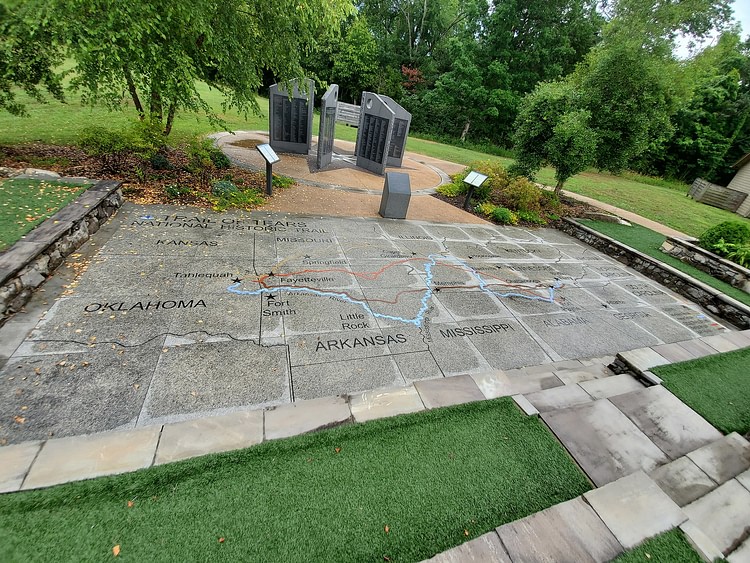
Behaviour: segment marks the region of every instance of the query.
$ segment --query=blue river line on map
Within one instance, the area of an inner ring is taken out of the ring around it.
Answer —
[[[377,318],[381,318],[411,324],[417,327],[421,327],[426,313],[429,307],[428,302],[434,291],[431,287],[433,274],[432,269],[437,264],[437,260],[446,261],[452,261],[463,267],[476,278],[482,291],[501,298],[514,297],[553,303],[555,289],[561,288],[561,282],[557,279],[554,284],[548,288],[548,296],[531,295],[513,292],[501,292],[490,289],[486,281],[475,269],[458,259],[441,255],[430,255],[425,265],[426,276],[425,281],[426,289],[421,301],[421,306],[415,317],[410,319],[386,314],[373,311],[367,302],[353,299],[346,294],[333,291],[328,291],[290,286],[279,286],[271,288],[262,288],[255,290],[244,290],[238,289],[242,282],[233,283],[226,290],[239,295],[253,295],[270,294],[282,291],[304,293],[326,297],[334,297],[362,307],[370,314]]]

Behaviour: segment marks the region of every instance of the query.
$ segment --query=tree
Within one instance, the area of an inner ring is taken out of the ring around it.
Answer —
[[[513,169],[531,178],[542,166],[549,165],[554,167],[556,180],[555,193],[559,195],[565,182],[574,175],[584,170],[593,162],[596,152],[597,141],[595,132],[589,127],[590,115],[588,111],[577,107],[578,102],[573,86],[570,82],[554,82],[541,84],[523,99],[515,125],[514,141],[517,160]]]
[[[59,100],[63,100],[63,92],[60,75],[53,69],[62,62],[62,53],[54,42],[51,27],[48,20],[35,23],[29,19],[29,12],[37,6],[35,2],[6,1],[0,4],[0,110],[5,110],[15,115],[25,115],[24,105],[17,101],[15,93],[18,86],[30,96],[39,101],[43,100],[42,88]]]
[[[354,10],[349,0],[276,0],[272,2],[257,2],[246,0],[142,0],[114,3],[107,0],[40,0],[41,8],[49,11],[59,40],[75,63],[73,85],[82,90],[85,100],[91,103],[103,102],[112,108],[121,107],[125,91],[141,119],[161,124],[165,135],[170,133],[177,110],[202,111],[217,125],[222,122],[200,95],[199,80],[225,95],[225,109],[231,105],[241,111],[258,110],[255,94],[262,83],[262,72],[267,68],[282,80],[302,76],[301,57],[329,35],[338,31],[340,22]]]

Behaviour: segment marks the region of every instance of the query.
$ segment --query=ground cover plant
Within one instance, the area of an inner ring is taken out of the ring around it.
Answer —
[[[706,357],[686,362],[656,367],[651,370],[661,378],[668,389],[717,428],[725,433],[737,432],[744,435],[750,434],[750,348]]]
[[[66,183],[50,180],[14,179],[0,179],[0,251],[6,249],[39,224],[75,198],[79,194],[86,189],[87,185]]]
[[[725,221],[705,231],[699,238],[699,244],[707,250],[734,262],[746,268],[750,267],[750,226],[744,223],[737,221]]]
[[[58,561],[96,560],[111,557],[113,548],[119,545],[120,557],[139,561],[230,560],[315,561],[419,561],[514,520],[584,493],[591,485],[539,419],[523,415],[510,398],[503,398],[343,427],[284,440],[269,442],[253,448],[156,467],[130,474],[64,485],[46,490],[0,495],[0,560],[54,559]]]
[[[681,531],[676,528],[646,540],[643,544],[624,553],[614,560],[615,563],[679,562],[684,563],[699,563],[703,561],[699,555],[689,544]]]
[[[662,262],[671,266],[739,301],[750,306],[750,295],[737,288],[710,275],[660,250],[662,243],[666,240],[666,236],[639,225],[628,226],[600,221],[578,218],[579,222],[595,230]]]
[[[442,198],[462,208],[469,188],[463,181],[471,170],[475,170],[489,177],[480,187],[472,191],[471,209],[476,213],[498,224],[512,225],[521,224],[535,226],[542,226],[559,219],[560,214],[570,214],[571,209],[563,205],[558,195],[544,190],[524,177],[512,174],[498,162],[485,160],[471,163],[465,170],[451,177],[452,183],[439,186],[436,191]]]

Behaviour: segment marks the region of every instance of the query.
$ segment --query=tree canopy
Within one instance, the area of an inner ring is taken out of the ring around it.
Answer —
[[[179,110],[203,111],[215,122],[218,118],[200,96],[196,82],[201,81],[225,94],[226,105],[245,111],[256,108],[255,95],[262,84],[263,72],[267,70],[283,80],[302,76],[301,58],[329,36],[338,32],[341,20],[354,11],[349,0],[276,0],[272,2],[257,2],[246,0],[145,0],[113,3],[107,0],[35,0],[23,8],[23,17],[34,34],[48,30],[56,53],[61,51],[75,63],[71,84],[82,91],[86,101],[94,103],[102,102],[114,108],[122,105],[125,91],[141,118],[162,124],[166,135],[170,131],[175,113]],[[47,70],[57,61],[50,59]]]

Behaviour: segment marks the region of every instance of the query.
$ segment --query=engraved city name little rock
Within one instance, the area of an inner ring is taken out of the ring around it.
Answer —
[[[360,313],[355,313],[351,314],[340,314],[339,316],[341,321],[358,321],[356,322],[342,322],[342,329],[347,330],[367,329],[371,328],[368,322],[361,320],[366,318],[364,314]]]

